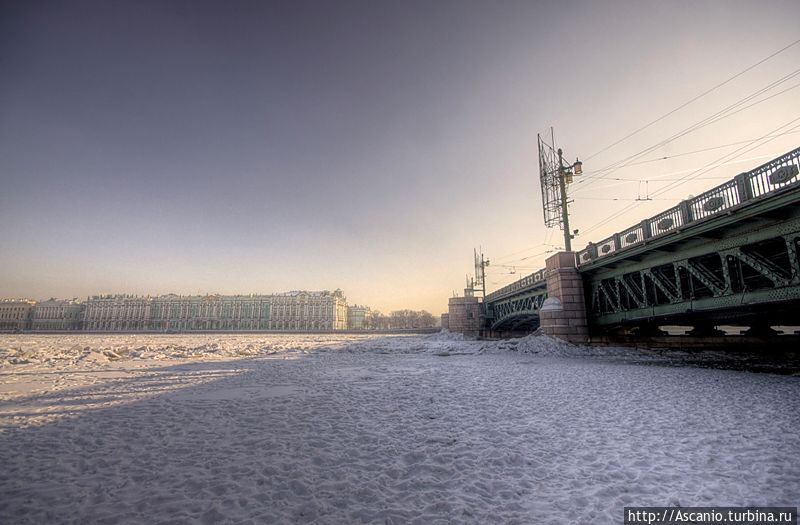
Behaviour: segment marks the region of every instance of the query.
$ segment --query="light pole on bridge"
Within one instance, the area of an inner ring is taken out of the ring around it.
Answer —
[[[563,153],[561,148],[557,149],[558,159],[558,177],[561,201],[562,223],[564,234],[565,251],[571,251],[571,241],[574,236],[570,229],[569,222],[567,188],[567,184],[572,182],[573,175],[582,175],[582,163],[576,158],[576,162],[570,165],[565,165],[563,161]]]

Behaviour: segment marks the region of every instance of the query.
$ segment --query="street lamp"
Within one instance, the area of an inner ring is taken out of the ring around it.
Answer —
[[[570,230],[568,212],[568,204],[566,186],[573,182],[573,176],[582,175],[582,163],[577,157],[575,163],[569,165],[565,165],[563,159],[563,153],[561,148],[557,149],[559,164],[559,182],[561,198],[562,217],[564,236],[565,251],[571,251],[571,241],[574,236]]]

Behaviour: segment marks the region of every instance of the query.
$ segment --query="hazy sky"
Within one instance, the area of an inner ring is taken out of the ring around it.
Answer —
[[[343,289],[349,300],[388,312],[399,307],[444,312],[453,290],[461,291],[472,264],[472,249],[480,245],[492,262],[488,276],[490,291],[540,267],[548,252],[562,244],[561,231],[543,228],[537,164],[537,133],[553,128],[570,161],[581,156],[588,181],[573,184],[572,224],[581,230],[574,247],[602,238],[800,144],[800,88],[800,43],[624,142],[597,155],[605,147],[797,40],[798,0],[617,2],[408,1],[224,2],[145,1],[51,2],[19,0],[0,3],[0,297],[82,297],[96,293],[264,293],[303,289]],[[591,173],[647,148],[784,78],[776,86],[737,107],[739,113],[654,149],[640,160],[672,157],[621,169],[601,179]],[[606,223],[604,218],[709,163],[713,168]],[[752,139],[790,131],[761,146]],[[737,161],[717,167],[712,163],[728,154]]]

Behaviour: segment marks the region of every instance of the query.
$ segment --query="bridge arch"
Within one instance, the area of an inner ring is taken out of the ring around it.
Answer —
[[[547,297],[547,290],[542,282],[534,289],[528,289],[516,294],[497,299],[488,303],[488,309],[491,313],[489,326],[492,331],[532,331],[539,327],[540,321],[539,311],[544,301]]]
[[[529,310],[515,313],[494,321],[491,325],[491,330],[500,332],[507,331],[534,331],[540,326],[540,319],[538,310]]]

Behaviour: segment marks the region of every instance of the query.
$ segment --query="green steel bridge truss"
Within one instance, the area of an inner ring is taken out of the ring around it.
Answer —
[[[535,286],[521,290],[514,294],[501,299],[496,299],[492,302],[487,302],[487,320],[491,330],[514,330],[524,327],[528,329],[535,329],[539,323],[539,310],[547,296],[547,289],[544,281],[539,281]]]
[[[728,231],[720,238],[701,236],[688,240],[674,252],[655,250],[641,261],[629,261],[616,268],[608,268],[593,274],[584,274],[588,291],[588,312],[591,325],[611,325],[650,320],[663,322],[673,318],[735,320],[753,320],[768,315],[767,324],[782,324],[800,320],[800,315],[784,306],[800,299],[800,262],[797,257],[800,240],[800,218],[773,224],[753,222],[751,231]]]

